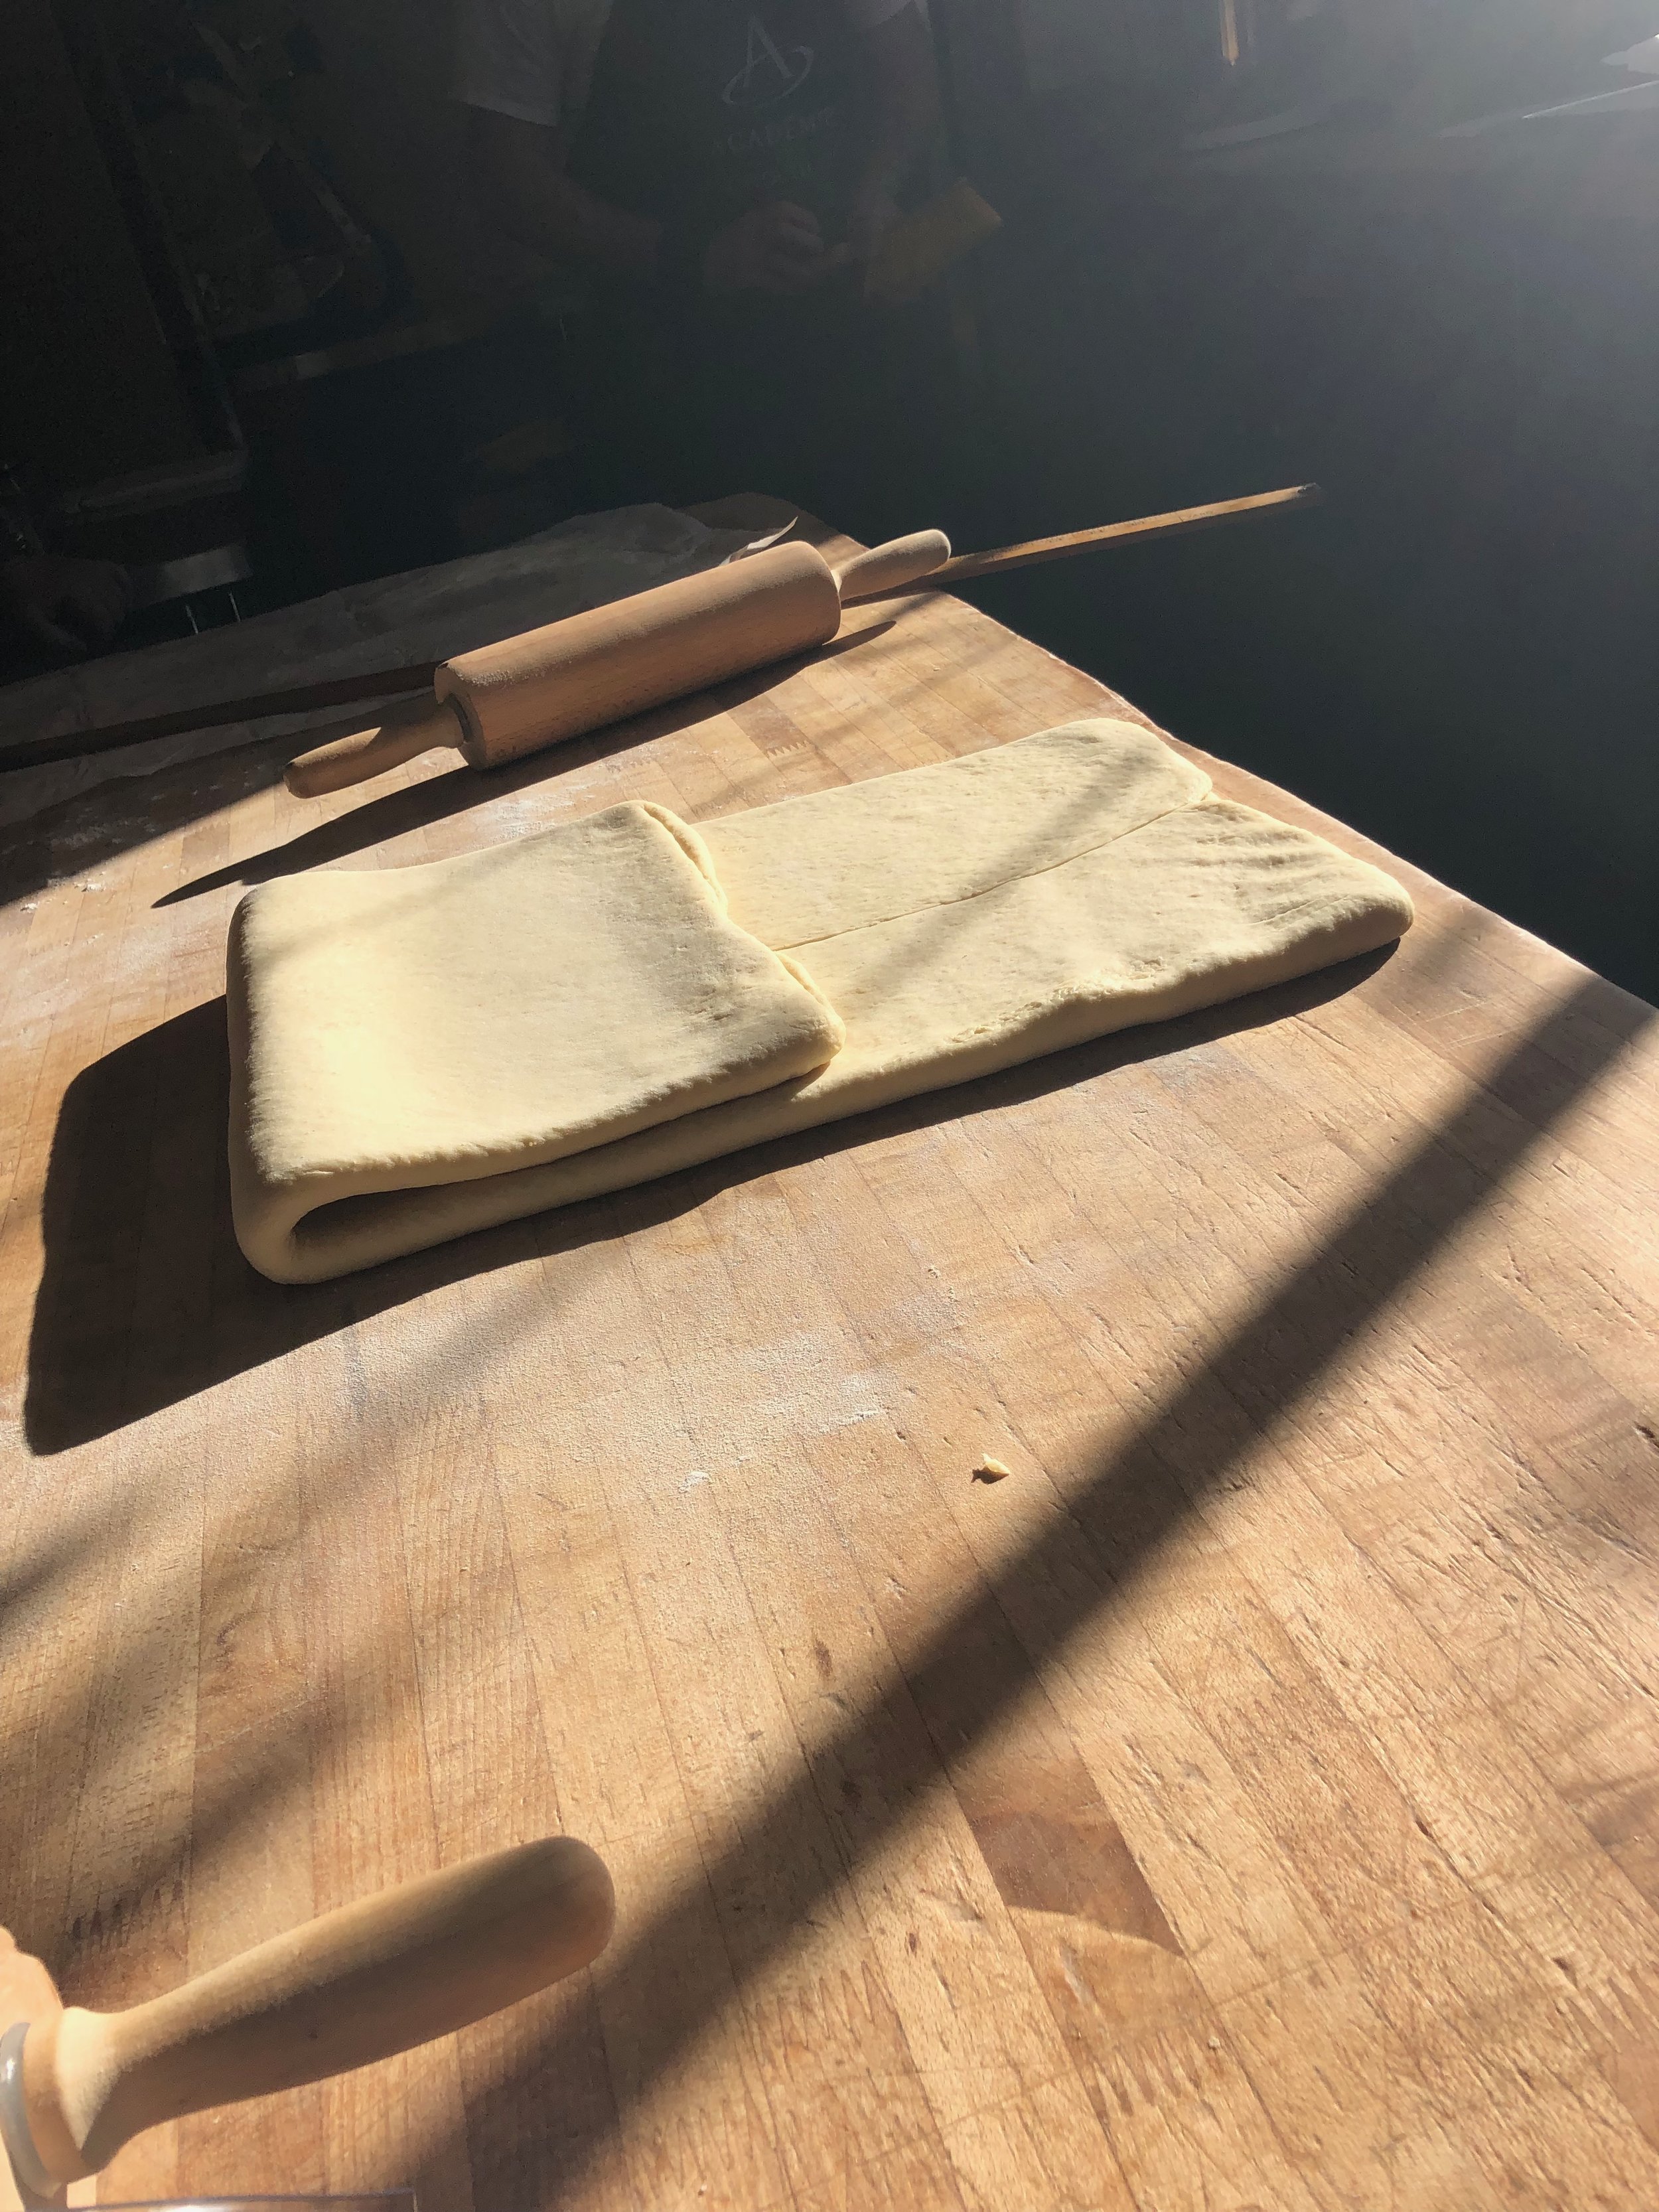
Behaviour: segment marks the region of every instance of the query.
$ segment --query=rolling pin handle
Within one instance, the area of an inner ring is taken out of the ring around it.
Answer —
[[[392,708],[380,723],[309,750],[289,762],[284,774],[285,785],[295,796],[316,797],[356,784],[440,746],[460,747],[463,734],[457,713],[449,701],[434,702],[428,697],[401,708]]]
[[[470,2024],[580,1969],[605,1948],[615,1922],[612,1887],[605,1864],[586,1844],[559,1836],[467,1861],[338,1909],[238,1957],[167,1994],[122,2013],[100,2014],[73,2007],[31,2025],[22,2050],[22,2091],[29,2135],[40,2165],[56,2183],[96,2172],[135,2134],[191,2112],[299,2086],[386,2057]]]
[[[860,552],[834,572],[843,605],[892,592],[934,571],[951,557],[951,544],[944,532],[923,529]]]

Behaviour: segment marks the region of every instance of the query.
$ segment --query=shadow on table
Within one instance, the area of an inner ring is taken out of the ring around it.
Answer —
[[[445,774],[366,798],[361,804],[260,854],[247,856],[182,884],[154,902],[157,908],[168,907],[228,886],[262,883],[344,858],[477,805],[487,805],[562,774],[668,736],[710,715],[745,707],[804,666],[820,665],[887,634],[895,625],[888,619],[835,640],[809,654],[791,658],[581,738],[566,740],[484,772],[461,765]],[[368,706],[354,719],[283,741],[283,757],[370,724],[375,709]],[[268,783],[280,780],[280,766],[261,779]]]
[[[1655,1010],[1587,976],[1516,1041],[1502,1062],[1373,1187],[1297,1268],[1262,1291],[1206,1358],[1183,1371],[1172,1363],[1151,1411],[1129,1437],[1066,1486],[1066,1510],[1042,1516],[1025,1548],[996,1566],[994,1588],[977,1583],[931,1634],[895,1651],[897,1677],[842,1724],[742,1820],[656,1912],[633,1923],[595,1971],[599,1993],[574,1994],[471,2087],[464,2147],[435,2129],[421,2164],[436,2203],[460,2148],[477,2202],[519,2208],[575,2200],[583,2178],[608,2168],[623,2107],[639,2107],[687,2063],[718,2014],[736,2003],[826,1915],[829,1895],[887,1846],[948,1772],[960,1773],[1082,1632],[1104,1618],[1182,1521],[1241,1472],[1258,1443],[1306,1402],[1333,1362],[1425,1272],[1650,1021]],[[1045,1903],[1009,1885],[996,1841],[964,1805],[988,1868],[1011,1906]],[[1261,1000],[1223,1012],[1272,1018]],[[1124,1058],[1149,1048],[1144,1036],[1120,1041]]]
[[[157,768],[136,768],[108,776],[0,828],[0,899],[9,902],[31,897],[51,884],[109,864],[131,850],[206,820],[280,782],[283,758],[294,749],[295,739],[264,738]],[[307,732],[304,742],[318,744],[355,726],[335,724]]]
[[[253,735],[216,750],[165,763],[124,768],[0,829],[0,899],[21,901],[57,881],[115,861],[128,851],[209,819],[279,783],[288,758],[366,726],[392,702],[368,702],[276,735]],[[771,665],[731,683],[484,773],[465,768],[366,797],[328,821],[260,853],[202,874],[155,900],[163,908],[228,885],[254,884],[362,852],[376,844],[678,731],[715,712],[745,708],[801,666],[822,665],[892,630],[888,619],[835,640],[815,653]]]
[[[1305,1407],[1331,1364],[1425,1272],[1602,1078],[1655,1012],[1586,977],[1551,1006],[1292,1271],[1261,1289],[1203,1360],[1149,1379],[1149,1412],[1123,1443],[1070,1474],[1065,1512],[1042,1516],[1025,1545],[913,1644],[896,1648],[895,1674],[710,1850],[705,1863],[647,1917],[629,1921],[596,1977],[516,2011],[513,2033],[471,2032],[465,2137],[435,2118],[411,2176],[434,2205],[457,2203],[456,2172],[469,2172],[476,2200],[513,2209],[564,2201],[613,2159],[621,2115],[676,2075],[710,2027],[815,1920],[851,1869],[887,1847],[938,1780],[1002,1726],[1076,1637],[1103,1620],[1183,1518],[1243,1470],[1261,1437]],[[802,1139],[772,1145],[646,1189],[483,1236],[339,1285],[289,1290],[264,1283],[241,1263],[229,1238],[221,1146],[227,1079],[219,1004],[196,1009],[88,1069],[66,1100],[47,1193],[47,1262],[31,1358],[30,1421],[41,1449],[53,1449],[453,1279],[538,1253],[544,1257],[685,1211],[721,1186],[819,1152],[1025,1097],[1321,1004],[1380,963],[1377,956],[1175,1024],[1133,1032]],[[221,1825],[261,1814],[258,1792],[220,1810]],[[215,1832],[197,1804],[193,1848],[201,1852]],[[105,1398],[93,1371],[103,1359],[121,1369]],[[80,1363],[88,1393],[61,1388]]]
[[[604,1197],[489,1231],[329,1284],[286,1286],[266,1280],[243,1259],[231,1228],[226,1155],[229,1075],[222,998],[163,1023],[89,1066],[67,1088],[54,1134],[43,1206],[44,1261],[29,1348],[25,1431],[34,1451],[51,1455],[102,1436],[294,1350],[465,1278],[623,1236],[615,1200]],[[757,1147],[668,1177],[629,1196],[629,1231],[691,1211],[720,1188],[893,1133],[1018,1103],[1133,1063],[1271,1022],[1338,997],[1389,957],[1382,951],[1176,1021],[1139,1028],[955,1087]]]

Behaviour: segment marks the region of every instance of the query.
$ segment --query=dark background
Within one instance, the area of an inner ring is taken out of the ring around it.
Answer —
[[[1378,0],[1414,63],[1401,80],[1314,131],[1207,155],[1179,151],[1182,118],[1216,79],[1218,0],[933,0],[949,95],[950,157],[1002,211],[1006,226],[957,287],[952,343],[924,349],[881,512],[832,517],[859,533],[939,520],[965,548],[1312,479],[1328,495],[1318,513],[1039,570],[976,590],[983,605],[1121,689],[1170,730],[1283,782],[1646,996],[1659,996],[1659,742],[1656,742],[1659,114],[1439,137],[1446,122],[1620,82],[1600,57],[1659,27],[1659,0]],[[53,543],[149,559],[234,535],[251,550],[243,611],[507,540],[581,507],[588,479],[565,392],[583,310],[570,281],[490,237],[470,209],[442,0],[337,0],[324,12],[263,0],[13,0],[0,107],[9,189],[0,194],[3,439]],[[164,465],[204,465],[238,454],[240,483],[93,526],[65,518],[64,493]]]
[[[1313,478],[1328,495],[1320,512],[1010,579],[981,600],[1006,619],[1120,687],[1167,727],[1286,784],[1646,996],[1659,996],[1659,167],[1650,125],[1577,124],[1593,139],[1473,161],[1415,166],[1327,137],[1199,164],[1126,169],[1097,149],[1054,167],[1028,249],[1007,241],[986,279],[1003,501],[984,528],[1006,538]]]

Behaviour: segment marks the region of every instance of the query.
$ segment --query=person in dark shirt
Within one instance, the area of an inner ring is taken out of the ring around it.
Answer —
[[[937,111],[931,33],[918,0],[464,0],[460,97],[471,106],[475,168],[497,217],[526,242],[587,270],[594,295],[586,425],[610,459],[612,495],[688,500],[739,489],[775,489],[857,525],[872,486],[903,446],[907,416],[927,401],[904,385],[907,367],[891,322],[863,302],[860,266],[889,225],[930,143]]]

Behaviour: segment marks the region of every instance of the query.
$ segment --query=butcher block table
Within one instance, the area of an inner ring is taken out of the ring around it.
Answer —
[[[222,963],[227,921],[245,885],[310,866],[392,867],[471,849],[639,796],[696,818],[965,752],[1125,702],[953,598],[867,604],[817,655],[483,777],[437,756],[373,787],[301,803],[278,780],[297,726],[253,726],[6,780],[3,1317],[8,1465],[0,1496],[0,1915],[83,2003],[135,2002],[324,1908],[476,1850],[561,1829],[589,1839],[615,1873],[618,1933],[591,1975],[409,2058],[141,2137],[99,2181],[99,2200],[416,2185],[424,2212],[1139,2208],[1139,2212],[1457,2212],[1659,2205],[1659,1026],[1651,1010],[1248,774],[1206,760],[1223,792],[1320,830],[1408,882],[1420,920],[1396,952],[318,1288],[276,1287],[241,1261],[227,1215]]]

